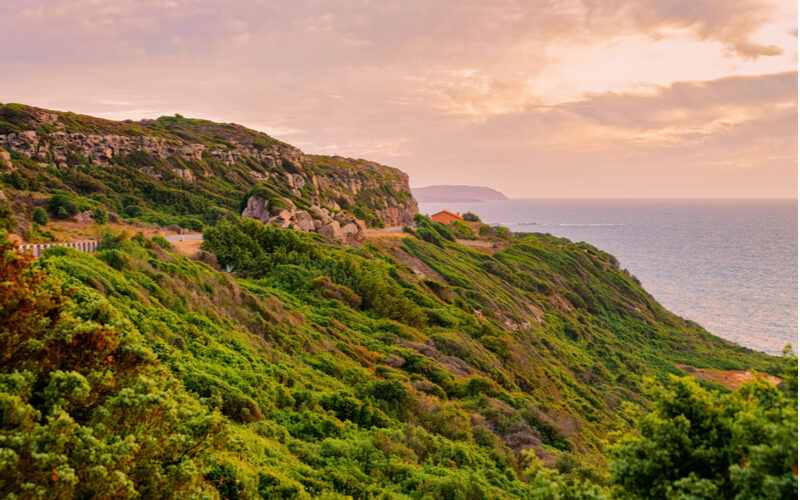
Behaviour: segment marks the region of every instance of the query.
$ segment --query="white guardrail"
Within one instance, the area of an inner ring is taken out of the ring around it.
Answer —
[[[22,251],[29,251],[33,253],[34,257],[40,257],[43,251],[49,248],[57,246],[63,246],[73,248],[77,250],[90,253],[96,251],[99,243],[98,241],[90,240],[74,242],[45,243],[35,244],[20,244],[18,248]]]

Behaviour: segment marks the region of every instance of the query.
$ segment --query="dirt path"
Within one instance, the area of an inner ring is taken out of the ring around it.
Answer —
[[[684,365],[676,364],[677,367],[701,379],[712,381],[720,384],[732,389],[736,389],[743,384],[751,381],[755,379],[755,375],[751,371],[725,370],[698,368],[688,365]],[[765,379],[772,385],[777,386],[782,380],[777,377],[763,373],[758,373],[758,375]]]

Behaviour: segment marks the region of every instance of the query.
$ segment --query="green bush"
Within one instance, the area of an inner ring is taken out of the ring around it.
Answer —
[[[107,224],[109,220],[107,211],[104,208],[98,207],[93,210],[93,217],[96,223],[102,225]]]
[[[56,218],[63,219],[67,218],[78,213],[80,209],[78,204],[73,197],[63,192],[57,192],[49,199],[49,207],[50,211]]]
[[[172,248],[172,244],[165,238],[161,236],[157,235],[152,237],[152,241],[162,248],[166,249],[170,249]]]
[[[693,377],[673,378],[667,389],[654,386],[655,410],[640,420],[637,433],[628,435],[613,447],[612,481],[618,497],[631,499],[690,498],[726,499],[735,498],[795,498],[797,494],[797,395],[796,391],[783,393],[764,380],[746,384],[733,394],[724,394],[703,389]],[[785,376],[796,385],[796,360],[793,370]]]
[[[41,207],[36,207],[32,213],[32,221],[40,225],[46,225],[49,221],[49,217],[46,211]]]
[[[457,220],[452,223],[451,228],[454,233],[458,236],[464,239],[474,239],[471,227],[464,221]]]
[[[462,217],[464,221],[473,222],[481,222],[481,220],[479,216],[473,213],[468,211],[468,212],[463,212]]]
[[[16,226],[16,222],[14,218],[14,213],[10,203],[6,201],[0,201],[0,230],[7,231],[12,229]]]
[[[32,266],[30,259],[15,251],[4,235],[0,235],[0,271],[4,301],[0,302],[0,405],[3,424],[0,433],[0,488],[11,498],[155,498],[206,497],[212,492],[199,474],[208,459],[208,446],[218,446],[222,419],[206,410],[179,389],[174,378],[160,366],[154,353],[144,346],[139,332],[96,291],[83,287],[76,289]],[[60,255],[55,259],[64,259],[68,252],[65,248]]]

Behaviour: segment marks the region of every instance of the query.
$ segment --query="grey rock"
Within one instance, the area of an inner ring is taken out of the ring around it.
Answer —
[[[267,201],[258,196],[251,196],[248,200],[247,204],[241,215],[243,217],[253,218],[264,222],[270,219],[270,215],[267,209]]]
[[[189,182],[195,182],[195,177],[191,170],[187,169],[177,168],[172,168],[173,172],[179,177]]]
[[[75,221],[79,223],[84,223],[86,224],[94,222],[94,216],[92,210],[88,210],[79,213],[75,215]]]
[[[300,231],[309,232],[315,230],[314,220],[308,212],[303,210],[297,210],[294,215],[294,227]]]
[[[349,245],[358,245],[363,244],[366,240],[366,233],[362,227],[355,222],[349,222],[341,228],[344,242]]]
[[[342,241],[342,233],[341,228],[338,222],[334,221],[319,228],[318,233],[328,240],[333,241]]]

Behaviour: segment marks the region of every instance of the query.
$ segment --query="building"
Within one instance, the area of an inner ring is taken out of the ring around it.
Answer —
[[[443,210],[431,216],[432,221],[443,223],[448,225],[457,220],[463,220],[459,212],[454,213],[447,210]]]

